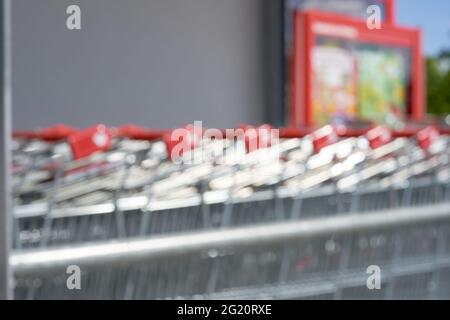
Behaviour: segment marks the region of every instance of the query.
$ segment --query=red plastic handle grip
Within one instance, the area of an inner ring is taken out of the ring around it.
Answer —
[[[184,153],[184,152],[192,150],[198,147],[202,138],[203,130],[192,125],[188,125],[183,128],[176,129],[165,133],[163,136],[163,140],[166,145],[167,150],[169,157],[173,160],[178,157],[181,157]]]
[[[152,141],[160,139],[170,130],[154,130],[148,129],[131,124],[127,124],[118,128],[115,133],[116,136],[120,138],[126,138],[136,140],[141,140]]]
[[[336,128],[332,126],[329,125],[319,129],[312,133],[312,139],[313,145],[315,152],[319,152],[324,148],[337,142],[339,137]]]
[[[392,141],[393,137],[392,131],[389,129],[385,127],[380,126],[372,129],[367,132],[366,137],[369,142],[370,146],[372,149],[376,149],[383,146]]]
[[[274,134],[273,127],[267,124],[265,124],[258,127],[254,127],[249,125],[242,125],[237,128],[243,130],[243,137],[245,144],[247,152],[252,152],[272,146],[277,138]]]
[[[68,138],[68,142],[71,148],[72,152],[73,159],[77,160],[91,155],[97,152],[103,151],[107,151],[111,148],[112,140],[112,134],[110,130],[104,125],[100,124],[80,132],[76,133],[72,135]]]
[[[76,133],[78,129],[62,124],[60,124],[55,126],[36,131],[15,131],[13,134],[13,138],[20,139],[37,139],[46,141],[53,142],[61,140],[66,139],[71,135]]]
[[[432,145],[436,142],[440,135],[439,131],[435,127],[431,126],[428,127],[423,129],[417,133],[417,141],[419,145],[423,150],[428,151]]]

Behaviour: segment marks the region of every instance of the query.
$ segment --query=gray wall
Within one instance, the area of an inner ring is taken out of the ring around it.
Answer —
[[[114,125],[131,122],[151,127],[172,127],[202,119],[207,126],[231,127],[238,123],[258,123],[266,120],[268,112],[268,91],[267,24],[264,0],[13,0],[13,124],[15,128],[31,128],[59,123],[66,123],[82,127],[99,122]],[[82,11],[82,31],[68,31],[66,27],[66,7],[71,4],[80,4]]]

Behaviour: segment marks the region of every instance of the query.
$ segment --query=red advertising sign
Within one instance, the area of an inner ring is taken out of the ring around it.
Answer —
[[[332,123],[344,123],[352,120],[359,119],[390,125],[408,116],[419,121],[424,115],[423,69],[421,47],[421,34],[418,29],[404,28],[389,24],[383,25],[381,29],[369,30],[365,21],[335,14],[313,11],[304,12],[298,11],[295,16],[293,50],[293,56],[290,66],[290,91],[289,96],[290,124],[296,126],[311,126]]]

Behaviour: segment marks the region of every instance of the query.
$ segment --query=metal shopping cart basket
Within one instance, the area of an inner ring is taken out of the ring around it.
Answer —
[[[16,293],[18,298],[141,299],[207,298],[219,299],[288,298],[449,298],[450,257],[448,250],[450,218],[450,171],[448,135],[432,127],[394,132],[381,127],[364,130],[337,129],[330,126],[311,132],[288,129],[280,130],[279,140],[267,135],[267,127],[256,128],[252,136],[248,127],[235,139],[206,137],[197,143],[191,137],[188,151],[179,162],[171,159],[167,131],[152,131],[129,126],[111,130],[101,125],[81,132],[63,127],[55,127],[42,132],[17,134],[14,153],[15,183],[15,251],[12,261],[16,276]],[[367,268],[372,265],[379,266],[383,272],[383,289],[374,291],[366,288]],[[75,264],[82,269],[82,290],[68,290],[66,268]],[[200,150],[209,152],[208,161],[193,163],[182,161]],[[271,140],[264,148],[248,148],[251,141]],[[188,127],[185,132],[195,135],[195,131]]]

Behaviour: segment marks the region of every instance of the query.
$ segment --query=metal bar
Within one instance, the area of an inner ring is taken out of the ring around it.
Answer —
[[[198,206],[202,201],[199,195],[171,200],[154,200],[149,203],[149,199],[145,196],[136,196],[126,197],[119,199],[117,204],[119,209],[124,212],[136,210],[143,210],[147,209],[153,212],[174,209]],[[95,215],[111,213],[115,211],[115,207],[113,202],[109,201],[101,204],[84,206],[69,208],[61,208],[52,210],[52,215],[54,218],[61,217]],[[229,201],[235,204],[269,200],[274,197],[274,191],[263,191],[255,192],[252,196],[245,198],[235,198],[229,199],[229,192],[220,190],[221,191],[209,191],[205,193],[205,203],[210,205]],[[15,218],[23,218],[41,216],[45,216],[49,211],[48,203],[41,203],[37,204],[25,205],[14,208],[14,214]],[[326,196],[330,196],[335,193],[335,189],[328,187],[308,191],[307,194],[302,196],[303,200],[315,197]],[[382,192],[386,187],[376,185],[357,190],[359,191],[359,197],[369,193]],[[298,197],[297,193],[289,190],[283,187],[279,187],[276,192],[280,198]],[[421,182],[415,182],[415,187],[428,186],[430,182],[425,181]],[[404,186],[392,187],[396,190],[404,189]]]
[[[113,136],[120,138],[128,138],[134,140],[141,140],[154,141],[162,139],[166,135],[171,133],[174,129],[153,129],[131,125],[128,125],[116,128],[112,127],[110,128]],[[279,131],[279,139],[285,139],[302,138],[318,130],[314,127],[296,127],[288,126],[286,127],[277,127]],[[337,136],[340,138],[351,138],[363,136],[370,130],[374,128],[374,123],[361,128],[354,128],[350,127],[346,128],[340,128],[337,132]],[[41,131],[15,131],[11,134],[13,138],[22,139],[36,139],[51,142],[55,139],[47,138],[45,130],[50,130],[53,128],[48,128]],[[394,129],[391,133],[393,138],[412,138],[422,129],[426,127],[422,125],[422,126],[408,126],[404,129],[399,131]],[[434,126],[441,135],[449,135],[450,131],[449,128],[435,124]],[[221,134],[223,139],[232,139],[236,133],[232,131],[231,136],[227,131],[227,129],[220,129]],[[206,128],[202,128],[203,134],[208,137]]]
[[[11,60],[10,50],[11,46],[10,21],[10,0],[0,0],[0,40],[1,44],[0,57],[0,84],[1,90],[0,127],[0,299],[13,299],[12,273],[9,264],[9,253],[11,245],[12,216],[11,205],[10,182],[10,166],[11,112]]]
[[[364,272],[355,272],[355,269],[344,273],[337,273],[330,278],[318,280],[291,282],[287,284],[273,284],[262,287],[243,288],[217,293],[201,295],[194,299],[217,300],[228,300],[226,299],[241,300],[270,299],[301,299],[313,296],[319,296],[327,294],[331,294],[340,288],[340,290],[355,287],[360,287],[365,285],[367,280],[367,274]],[[383,282],[389,282],[399,277],[416,275],[425,273],[431,270],[441,270],[450,267],[450,257],[445,256],[432,263],[424,261],[414,262],[405,262],[387,267],[383,269]],[[391,297],[386,300],[392,300]]]
[[[396,227],[435,222],[450,219],[450,203],[443,204],[378,212],[350,214],[343,216],[320,219],[315,219],[308,221],[272,224],[216,231],[202,232],[155,238],[145,240],[139,239],[92,245],[85,245],[73,248],[14,253],[11,258],[11,263],[17,276],[49,271],[75,264],[86,266],[141,261],[150,259],[180,255],[212,249],[257,247],[287,241],[309,239],[332,234],[346,234],[354,232],[361,232],[379,229],[391,229]]]

